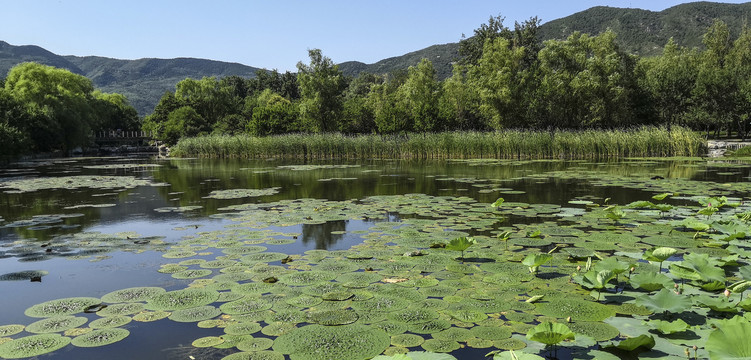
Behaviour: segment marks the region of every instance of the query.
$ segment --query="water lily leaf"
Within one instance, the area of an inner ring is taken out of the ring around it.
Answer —
[[[678,224],[680,225],[680,226],[697,231],[704,231],[709,230],[711,226],[710,225],[692,218],[687,218]]]
[[[598,271],[594,270],[590,270],[581,277],[575,277],[575,280],[581,285],[586,288],[591,289],[596,289],[600,290],[605,288],[609,281],[616,277],[616,275],[613,271],[609,270],[604,270]]]
[[[441,353],[437,353],[421,351],[413,351],[403,354],[398,354],[390,356],[380,355],[371,360],[457,360],[457,358],[449,354]]]
[[[96,347],[108,345],[125,339],[130,333],[128,330],[119,328],[106,328],[92,331],[74,338],[72,339],[71,344],[80,347]]]
[[[643,255],[643,259],[650,261],[661,262],[665,261],[672,256],[677,253],[677,249],[668,247],[653,247],[645,251]]]
[[[33,357],[52,352],[66,346],[71,342],[70,338],[62,336],[58,334],[40,334],[20,338],[0,344],[0,357],[8,359],[24,358]]]
[[[651,272],[642,272],[631,276],[630,281],[631,286],[636,289],[642,289],[650,292],[655,291],[673,286],[673,280],[667,276],[661,273]]]
[[[546,359],[535,354],[531,354],[520,351],[515,352],[513,351],[506,351],[500,352],[494,354],[493,360],[543,360]]]
[[[453,239],[446,245],[446,249],[450,250],[459,251],[463,251],[473,245],[477,244],[477,242],[474,238],[470,237],[460,237]]]
[[[78,327],[86,323],[88,319],[84,317],[77,317],[68,315],[66,316],[59,316],[43,319],[29,324],[26,328],[27,332],[39,334],[46,333],[51,333],[62,332],[66,330]]]
[[[575,338],[575,334],[565,324],[559,323],[543,322],[529,331],[526,336],[529,340],[540,342],[546,345],[555,345],[566,340],[572,340]]]
[[[710,334],[707,340],[705,347],[709,354],[711,359],[747,359],[751,358],[751,342],[747,340],[751,338],[751,321],[740,317],[736,317],[719,325],[717,329]]]
[[[725,272],[720,266],[721,263],[716,259],[710,258],[708,254],[692,253],[684,256],[684,261],[674,263],[670,265],[670,270],[675,276],[686,279],[707,282],[725,282]]]
[[[505,201],[504,198],[498,198],[495,202],[490,205],[493,207],[500,207],[504,202]]]
[[[97,298],[85,297],[73,297],[48,301],[40,304],[35,305],[25,310],[25,315],[32,317],[49,317],[61,315],[72,315],[78,313],[84,312],[87,308],[101,304],[101,300]]]
[[[544,253],[540,254],[528,254],[522,262],[522,264],[527,265],[531,273],[536,273],[539,271],[539,267],[552,260],[553,256],[549,254]]]
[[[274,341],[273,349],[281,353],[289,354],[291,359],[295,360],[356,359],[369,359],[382,353],[390,344],[390,336],[382,330],[369,326],[354,324],[334,326],[310,325],[295,329],[291,332],[280,336]]]
[[[651,326],[657,331],[661,333],[667,335],[682,332],[688,329],[689,325],[681,319],[676,320],[671,322],[670,321],[656,320],[652,320],[647,323]]]
[[[673,193],[662,193],[660,194],[659,194],[652,196],[652,199],[656,200],[661,201],[670,196],[673,196]]]
[[[655,340],[653,336],[644,334],[639,336],[630,338],[619,342],[614,342],[604,347],[614,347],[623,350],[631,352],[633,351],[640,352],[646,351],[652,349],[655,345]]]
[[[653,295],[642,295],[636,299],[636,303],[649,309],[656,313],[666,312],[677,313],[683,312],[691,307],[692,303],[689,297],[683,295],[679,295],[667,289],[663,289]]]
[[[729,299],[723,296],[721,297],[714,297],[703,294],[695,298],[696,303],[702,306],[702,307],[706,307],[718,312],[730,313],[734,313],[738,311],[736,303],[730,302]]]

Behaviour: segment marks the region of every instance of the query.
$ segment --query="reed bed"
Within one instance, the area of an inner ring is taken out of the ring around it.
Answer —
[[[511,130],[491,132],[452,132],[398,135],[362,135],[350,136],[339,134],[291,134],[263,137],[255,137],[248,135],[213,135],[182,139],[172,149],[172,155],[185,157],[190,156],[218,158],[264,158],[361,159],[406,158],[415,159],[476,158],[580,158],[700,156],[706,152],[706,141],[698,134],[687,128],[640,127],[635,129],[615,130],[563,130],[553,131]]]

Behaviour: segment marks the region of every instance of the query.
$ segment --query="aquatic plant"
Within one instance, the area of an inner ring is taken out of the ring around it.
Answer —
[[[662,272],[662,263],[669,258],[677,253],[676,249],[668,247],[652,247],[644,252],[642,259],[649,261],[655,261],[660,263],[659,267],[658,272]]]
[[[677,294],[672,291],[663,288],[660,291],[653,295],[642,295],[636,299],[636,303],[649,309],[656,313],[679,313],[689,309],[692,305],[691,299],[686,296]]]
[[[29,324],[26,328],[27,332],[39,334],[46,333],[51,333],[62,332],[66,330],[78,327],[84,324],[89,320],[85,317],[78,317],[67,315],[69,316],[57,316],[43,319]]]
[[[552,260],[553,256],[552,255],[543,253],[544,254],[530,254],[526,256],[522,262],[522,264],[528,266],[530,273],[537,275],[539,271],[539,267]]]
[[[459,237],[451,240],[446,246],[446,250],[461,251],[461,259],[464,260],[464,251],[471,246],[477,244],[477,242],[474,238],[470,237]]]
[[[565,324],[559,323],[544,322],[539,324],[529,331],[526,336],[529,340],[540,342],[548,346],[556,345],[563,341],[575,339],[575,334]]]
[[[72,339],[71,344],[78,347],[96,347],[108,345],[122,340],[131,334],[127,329],[113,328],[106,328],[92,331],[88,333],[79,336]]]
[[[219,291],[196,288],[189,288],[187,289],[171,291],[154,295],[148,301],[144,308],[151,310],[179,310],[211,304],[217,300],[219,296]]]
[[[751,336],[751,321],[737,316],[729,320],[723,322],[718,325],[717,329],[710,333],[705,346],[710,355],[710,359],[742,359],[751,357],[751,344],[748,340]]]
[[[113,303],[128,302],[143,302],[147,301],[157,294],[166,293],[165,289],[157,287],[134,287],[114,291],[106,294],[101,298],[103,302]]]
[[[70,298],[67,298],[52,300],[35,305],[25,310],[24,314],[31,317],[51,317],[61,315],[71,315],[84,312],[87,308],[101,304],[101,300],[97,298],[87,297],[74,297]]]
[[[34,335],[18,338],[11,341],[0,344],[0,357],[8,359],[12,359],[33,357],[49,353],[67,346],[71,342],[70,338],[62,336],[58,334],[41,334],[39,335]]]
[[[382,330],[369,326],[354,324],[334,326],[310,325],[295,329],[291,332],[278,337],[274,342],[273,349],[284,354],[289,354],[291,359],[296,360],[350,359],[355,360],[372,358],[383,352],[390,344],[390,336]]]

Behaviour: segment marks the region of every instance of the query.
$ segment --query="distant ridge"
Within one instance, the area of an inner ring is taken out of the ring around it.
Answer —
[[[538,33],[540,40],[563,39],[575,31],[596,35],[610,28],[617,33],[619,42],[625,51],[644,56],[658,55],[669,38],[673,37],[678,45],[690,47],[700,47],[703,34],[716,18],[724,21],[730,26],[732,36],[737,36],[744,24],[751,20],[751,2],[736,4],[705,2],[696,2],[678,5],[659,12],[636,9],[630,9],[599,6],[559,19],[542,24]],[[188,77],[199,79],[206,76],[223,77],[233,75],[248,77],[254,76],[258,68],[241,64],[193,58],[122,60],[93,56],[61,56],[34,45],[15,46],[0,40],[0,77],[4,76],[12,66],[22,62],[32,61],[67,69],[75,73],[89,77],[97,88],[107,92],[117,92],[126,95],[142,116],[150,113],[164,92],[173,90],[176,83]],[[458,58],[458,43],[448,43],[429,47],[399,56],[388,58],[369,65],[355,60],[341,63],[340,68],[345,75],[354,76],[362,72],[382,74],[405,69],[416,64],[423,58],[431,60],[440,78],[446,78],[452,74],[452,65]]]

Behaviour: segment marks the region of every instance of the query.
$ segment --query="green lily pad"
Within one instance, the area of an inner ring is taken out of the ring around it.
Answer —
[[[193,288],[178,290],[162,293],[152,296],[148,301],[145,307],[150,310],[178,310],[207,305],[216,301],[219,296],[219,292],[212,290]]]
[[[127,316],[119,315],[117,316],[110,316],[102,318],[92,321],[89,325],[90,328],[97,329],[110,328],[119,327],[127,324],[131,322],[132,318]]]
[[[570,317],[574,320],[579,321],[601,321],[615,315],[615,311],[611,308],[605,305],[585,300],[581,300],[572,298],[551,299],[549,302],[537,303],[537,309],[541,314],[563,319]]]
[[[0,357],[8,359],[12,359],[34,357],[55,351],[66,346],[71,342],[70,338],[62,336],[58,334],[42,334],[38,335],[33,335],[16,339],[0,344]]]
[[[88,319],[84,317],[66,316],[55,316],[57,317],[46,318],[29,324],[26,328],[27,332],[39,334],[46,333],[55,333],[78,327],[86,323]]]
[[[303,360],[352,359],[352,360],[373,358],[383,352],[390,344],[390,336],[382,330],[369,326],[354,324],[330,327],[319,325],[310,325],[299,328],[287,334],[278,337],[274,342],[273,349],[281,353],[288,354],[292,360]]]
[[[40,304],[35,305],[25,310],[25,315],[32,317],[51,317],[61,315],[71,315],[83,312],[85,310],[91,306],[93,306],[101,304],[101,300],[97,298],[85,297],[74,297],[72,298],[66,298],[48,301]]]
[[[123,340],[131,333],[126,329],[114,328],[106,328],[92,331],[86,334],[78,336],[72,339],[71,344],[78,347],[96,347],[108,345]]]
[[[197,322],[214,318],[220,315],[222,311],[215,307],[210,305],[202,306],[184,309],[175,310],[169,317],[169,319],[174,321],[181,322]]]
[[[158,294],[165,293],[165,289],[157,287],[133,287],[114,291],[102,296],[102,301],[110,303],[131,302],[144,302],[149,300],[154,296]]]

